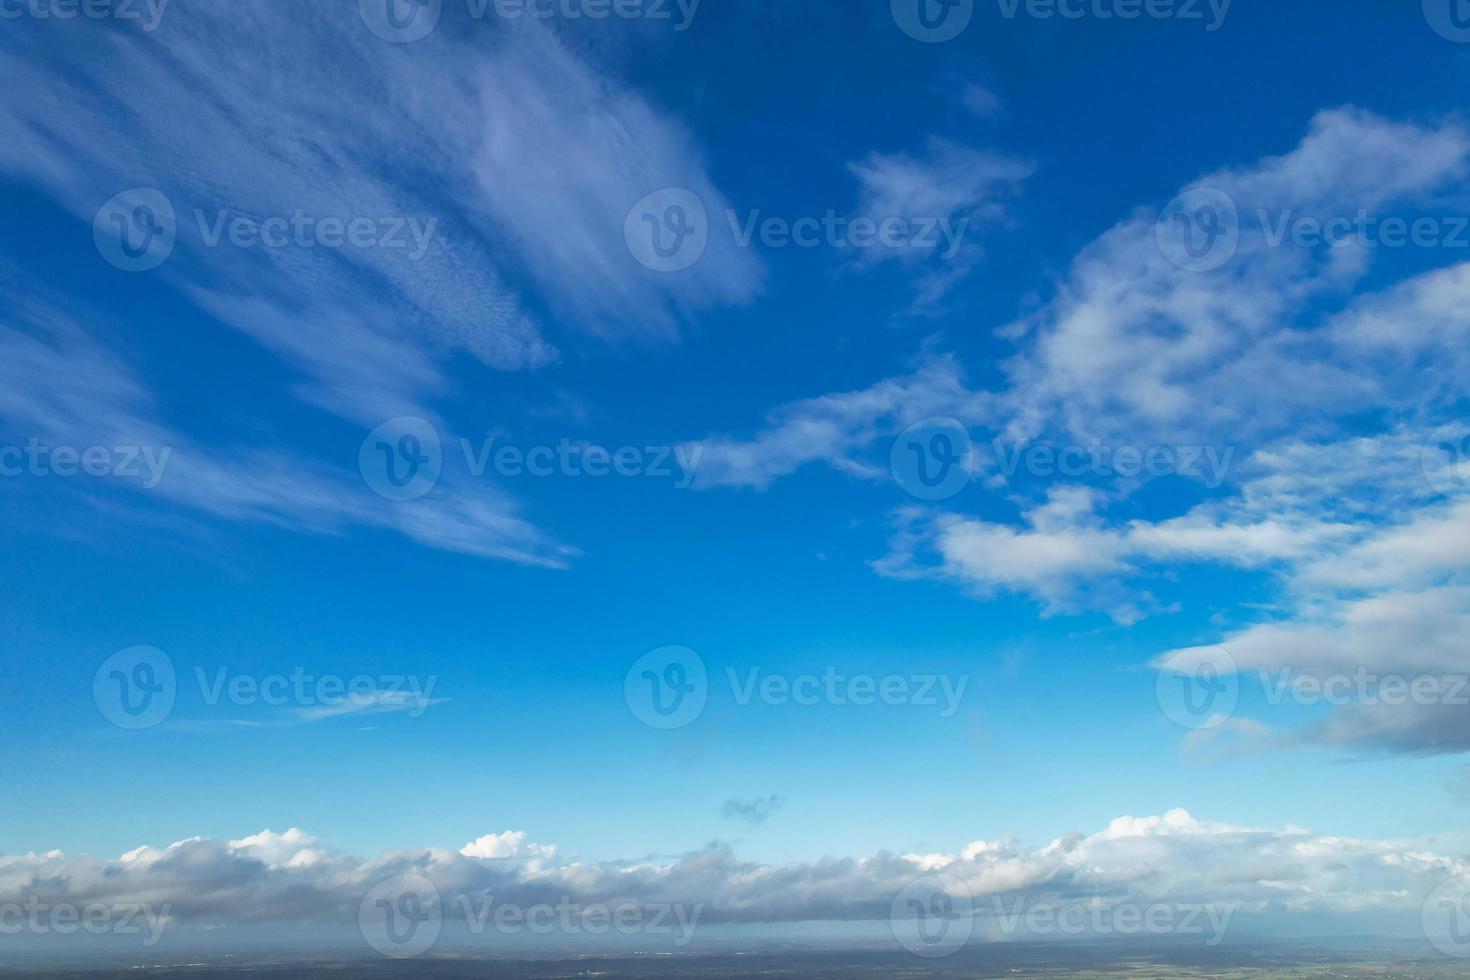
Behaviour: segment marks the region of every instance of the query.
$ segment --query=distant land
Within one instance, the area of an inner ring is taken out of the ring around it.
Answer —
[[[606,980],[646,980],[790,978],[891,980],[1021,978],[1044,980],[1310,980],[1446,980],[1470,976],[1470,964],[1406,948],[1321,946],[1301,944],[1243,945],[1204,949],[1179,946],[1099,944],[1050,945],[1011,943],[974,945],[942,959],[928,960],[895,951],[834,951],[799,948],[740,953],[639,954],[558,959],[510,960],[486,956],[483,951],[445,951],[418,959],[314,957],[289,961],[259,955],[180,962],[132,963],[104,968],[17,966],[0,958],[0,975],[57,980],[120,980],[124,978],[211,978],[248,977],[252,980],[316,980],[421,978],[425,980],[572,980],[579,977]]]

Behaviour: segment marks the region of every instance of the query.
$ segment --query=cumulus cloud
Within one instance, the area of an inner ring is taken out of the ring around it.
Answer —
[[[1378,363],[1360,356],[1379,334],[1370,321],[1412,317],[1415,303],[1435,309],[1434,328],[1404,330],[1416,350],[1455,332],[1453,301],[1462,273],[1447,273],[1365,305],[1351,321],[1314,329],[1307,309],[1313,301],[1339,305],[1367,271],[1374,250],[1354,240],[1320,250],[1273,243],[1269,231],[1283,218],[1324,220],[1414,203],[1433,213],[1434,197],[1463,177],[1470,162],[1470,138],[1457,124],[1417,127],[1347,107],[1318,113],[1300,145],[1285,155],[1202,175],[1193,185],[1224,193],[1239,216],[1240,242],[1221,268],[1203,271],[1183,267],[1166,255],[1156,235],[1159,211],[1144,207],[1081,250],[1051,302],[1005,331],[1026,343],[1009,367],[1018,432],[1057,426],[1081,438],[1169,439],[1276,434],[1324,412],[1340,414],[1392,400],[1392,392]]]
[[[981,917],[1023,903],[1215,903],[1253,914],[1310,923],[1316,914],[1413,914],[1431,890],[1470,865],[1408,841],[1380,841],[1324,836],[1300,828],[1262,829],[1207,822],[1176,809],[1153,817],[1121,817],[1091,835],[1071,834],[1030,850],[1011,839],[974,842],[954,853],[887,854],[771,866],[739,858],[727,846],[715,845],[673,859],[590,864],[558,859],[554,848],[528,844],[523,833],[488,834],[457,852],[439,848],[396,850],[367,858],[344,853],[299,830],[259,833],[237,840],[192,838],[163,847],[141,846],[117,858],[70,857],[58,852],[0,856],[0,903],[27,902],[167,905],[179,928],[297,920],[337,926],[353,922],[368,890],[398,874],[418,875],[432,883],[446,919],[453,919],[490,894],[502,905],[544,903],[670,905],[701,909],[699,923],[885,921],[901,891],[920,879],[970,899]]]

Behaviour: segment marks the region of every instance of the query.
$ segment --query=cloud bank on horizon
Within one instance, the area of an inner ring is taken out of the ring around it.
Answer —
[[[699,924],[889,921],[897,901],[917,884],[968,903],[996,939],[1008,938],[1000,926],[1007,913],[1037,907],[1226,909],[1245,935],[1348,922],[1397,929],[1418,918],[1422,903],[1447,880],[1470,871],[1465,859],[1435,853],[1422,842],[1361,840],[1320,835],[1301,828],[1265,829],[1204,822],[1180,809],[1156,817],[1120,817],[1092,834],[1074,833],[1029,850],[1012,839],[972,842],[957,853],[888,854],[773,865],[742,859],[721,842],[682,856],[586,864],[562,856],[556,847],[531,843],[521,831],[486,835],[457,850],[437,847],[386,851],[373,858],[346,854],[299,830],[265,831],[237,840],[192,838],[161,847],[141,846],[112,859],[48,853],[0,856],[0,907],[38,899],[45,906],[166,906],[169,923],[177,929],[234,927],[275,922],[353,924],[366,897],[382,884],[409,877],[430,883],[444,920],[463,919],[485,900],[520,909],[548,905],[696,909]]]

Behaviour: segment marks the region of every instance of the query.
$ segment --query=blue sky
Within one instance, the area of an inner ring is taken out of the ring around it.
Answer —
[[[0,244],[0,446],[101,447],[106,475],[69,475],[60,458],[1,478],[0,733],[11,760],[0,854],[118,855],[190,839],[233,843],[298,827],[335,856],[446,848],[513,830],[582,865],[682,861],[714,842],[758,866],[804,868],[824,857],[961,854],[971,842],[1009,840],[1022,856],[1133,815],[1113,836],[1317,835],[1360,842],[1374,869],[1311,893],[1410,894],[1464,871],[1467,727],[1450,704],[1271,703],[1262,676],[1428,678],[1447,689],[1465,668],[1467,475],[1470,130],[1464,120],[1470,50],[1435,5],[1249,1],[1124,21],[1113,4],[1068,5],[1075,19],[979,0],[954,39],[916,40],[890,5],[708,1],[660,16],[508,18],[446,0],[426,37],[388,41],[375,4],[165,6],[59,19],[56,4],[7,2],[7,86],[0,174],[8,217]],[[740,703],[727,678],[827,672],[964,685],[958,704]],[[671,644],[692,650],[710,678],[703,712],[673,731],[645,725],[624,684],[640,656]],[[115,724],[104,660],[140,644],[161,651],[178,687],[168,714],[139,731]],[[489,448],[627,447],[633,476],[473,470]],[[1004,471],[1004,454],[1033,445],[1164,451],[1160,473]],[[293,676],[372,679],[357,700],[209,698],[198,676]],[[914,493],[904,434],[930,446],[957,419],[970,477],[939,500]],[[1159,691],[1225,656],[1235,710],[1177,722]],[[637,235],[693,200],[704,251],[665,271]],[[428,433],[438,475],[409,500],[388,499],[377,444],[401,465]],[[742,229],[828,218],[847,238],[803,247]],[[856,219],[902,219],[904,241],[851,244]],[[1386,875],[1382,854],[1437,854],[1406,883]],[[1337,219],[1361,237],[1331,247],[1291,238]],[[154,250],[134,262],[115,237],[157,221]],[[363,244],[334,242],[322,218],[362,222]],[[1382,221],[1427,222],[1414,242],[1394,244]],[[283,245],[255,240],[271,218]]]

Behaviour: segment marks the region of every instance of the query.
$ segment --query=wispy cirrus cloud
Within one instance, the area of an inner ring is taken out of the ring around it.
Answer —
[[[46,300],[38,285],[7,275],[15,298],[0,313],[0,427],[23,443],[34,437],[47,444],[75,447],[141,447],[166,460],[158,474],[118,475],[107,483],[134,491],[132,503],[168,502],[192,513],[240,523],[263,523],[312,534],[336,534],[353,527],[390,529],[431,548],[534,565],[561,567],[573,552],[518,516],[510,498],[488,484],[442,485],[421,499],[397,504],[373,495],[358,473],[339,471],[285,448],[256,445],[206,445],[166,422],[153,395],[124,360],[79,324],[108,322],[97,312],[83,313]]]

